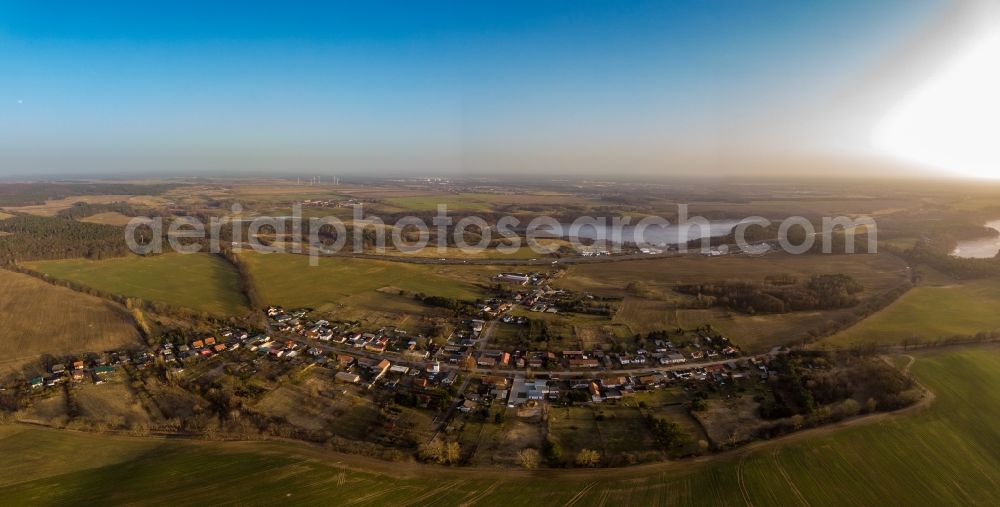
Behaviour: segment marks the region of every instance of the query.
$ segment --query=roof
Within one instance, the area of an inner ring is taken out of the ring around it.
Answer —
[[[485,384],[497,385],[501,385],[506,386],[508,381],[507,377],[487,375],[482,377],[481,381]]]

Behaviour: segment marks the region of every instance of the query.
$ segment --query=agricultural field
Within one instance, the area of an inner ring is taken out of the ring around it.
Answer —
[[[508,205],[516,206],[521,205],[579,205],[589,203],[586,199],[570,194],[541,192],[537,193],[498,194],[488,193],[470,193],[440,194],[389,197],[385,198],[383,202],[400,210],[423,211],[436,211],[438,204],[446,204],[449,210],[464,211],[490,211],[498,207]]]
[[[756,215],[778,219],[782,219],[792,216],[816,217],[825,216],[848,216],[867,215],[875,218],[911,209],[919,205],[919,200],[908,198],[865,198],[857,199],[832,197],[828,198],[759,199],[742,203],[728,203],[699,202],[690,204],[690,215],[703,214],[707,216],[715,213],[724,212],[731,216],[743,217]]]
[[[865,255],[799,255],[773,254],[760,257],[732,256],[711,258],[696,256],[590,264],[574,264],[554,285],[573,290],[624,298],[612,322],[629,330],[618,335],[643,334],[656,330],[696,327],[709,323],[747,351],[763,351],[775,346],[801,341],[807,331],[838,322],[850,320],[851,310],[802,311],[771,315],[749,315],[722,308],[695,309],[683,307],[690,297],[676,293],[671,289],[678,284],[730,280],[761,282],[770,275],[791,275],[803,281],[816,274],[845,273],[865,286],[863,297],[879,294],[907,281],[910,274],[904,262],[889,254]]]
[[[419,264],[341,257],[325,257],[320,259],[318,266],[310,266],[306,255],[243,253],[260,294],[266,303],[292,307],[309,307],[344,320],[368,320],[409,328],[412,319],[440,309],[430,308],[406,293],[419,293],[463,300],[474,300],[485,294],[480,285],[486,285],[499,269],[486,266],[472,266]]]
[[[569,289],[611,295],[623,296],[628,294],[626,288],[630,282],[641,281],[659,297],[671,297],[670,288],[677,284],[710,282],[727,280],[760,281],[771,275],[791,275],[803,280],[818,274],[848,274],[863,284],[867,293],[889,289],[908,278],[905,262],[890,254],[822,255],[795,255],[776,253],[757,257],[736,255],[719,257],[689,256],[591,264],[576,264],[569,267],[566,275],[557,285]]]
[[[80,221],[92,223],[119,226],[125,226],[131,221],[133,217],[130,217],[117,212],[103,212],[79,219]]]
[[[0,308],[5,317],[0,328],[0,375],[17,371],[24,364],[32,361],[44,354],[66,354],[113,349],[139,343],[141,338],[126,309],[112,302],[46,283],[30,276],[0,269]]]
[[[71,208],[77,203],[82,202],[93,204],[108,204],[116,202],[125,202],[131,204],[145,206],[158,206],[168,202],[165,198],[160,196],[138,195],[81,195],[46,201],[44,204],[4,207],[8,210],[44,216],[54,216],[61,211]]]
[[[302,444],[283,442],[203,442],[99,435],[9,425],[0,427],[0,453],[21,458],[0,464],[0,499],[6,504],[54,505],[70,502],[154,503],[159,504],[249,503],[387,505],[459,504],[502,505],[530,501],[554,505],[598,505],[612,497],[617,505],[794,505],[876,505],[889,499],[901,505],[990,504],[1000,503],[1000,459],[995,422],[1000,416],[1000,393],[980,387],[1000,383],[1000,348],[980,347],[919,354],[909,371],[937,396],[929,406],[809,431],[709,459],[663,463],[616,469],[535,471],[439,468],[403,463],[387,463],[364,457],[336,454]],[[211,487],[204,487],[207,473],[212,476]],[[909,365],[909,357],[896,362]]]
[[[426,248],[412,252],[403,252],[386,247],[385,255],[389,256],[454,259],[488,259],[511,260],[532,260],[546,257],[548,253],[557,251],[560,246],[569,245],[568,241],[557,239],[543,239],[536,240],[547,251],[537,252],[527,245],[523,245],[515,251],[508,253],[499,251],[492,247],[479,250],[471,250],[465,251],[456,247],[448,247],[442,252],[432,243]]]
[[[984,280],[933,286],[922,286],[912,289],[888,307],[847,329],[821,341],[818,346],[845,347],[860,344],[896,344],[905,341],[929,341],[959,335],[970,335],[1000,329],[1000,313],[996,312],[1000,305],[1000,281]]]
[[[68,280],[104,291],[222,315],[242,314],[248,310],[246,301],[239,289],[240,285],[237,270],[221,257],[209,254],[166,254],[154,256],[131,256],[95,261],[79,259],[27,262],[25,266],[54,278]]]

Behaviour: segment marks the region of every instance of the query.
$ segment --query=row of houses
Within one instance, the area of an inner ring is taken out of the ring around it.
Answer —
[[[118,365],[122,364],[122,357],[126,357],[125,362],[132,361],[133,356],[140,353],[125,351],[105,352],[92,360],[76,358],[69,362],[69,367],[64,363],[58,363],[50,366],[46,374],[33,377],[28,380],[28,385],[32,390],[47,387],[53,387],[65,382],[81,383],[89,380],[96,384],[100,384],[106,381],[118,371]]]
[[[608,374],[585,378],[562,380],[553,378],[547,379],[526,379],[521,376],[507,377],[483,376],[483,382],[491,382],[498,386],[511,386],[509,391],[508,406],[513,407],[531,401],[557,401],[566,391],[584,391],[589,402],[598,403],[609,400],[617,400],[632,396],[639,391],[655,389],[677,382],[695,381],[716,383],[721,385],[743,379],[751,380],[755,378],[765,380],[774,373],[767,368],[769,357],[765,355],[738,359],[722,364],[707,365],[679,371],[663,372],[649,372],[633,375]]]
[[[408,337],[405,330],[383,328],[373,331],[365,331],[353,330],[353,325],[345,324],[332,324],[328,321],[323,319],[312,321],[305,319],[309,310],[295,310],[287,312],[280,307],[273,306],[266,309],[268,317],[280,332],[299,335],[305,338],[318,340],[322,342],[344,344],[371,352],[378,353],[383,353],[389,350],[397,351],[402,350],[416,350],[418,343],[416,339]]]

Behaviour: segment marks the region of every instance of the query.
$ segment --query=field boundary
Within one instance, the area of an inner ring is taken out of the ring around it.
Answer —
[[[514,477],[533,477],[551,479],[591,479],[630,477],[637,473],[648,473],[690,469],[691,465],[702,466],[706,464],[743,459],[750,454],[853,427],[874,424],[927,409],[937,396],[917,381],[923,395],[919,401],[897,410],[863,415],[782,435],[771,439],[754,441],[740,447],[691,458],[659,461],[629,466],[586,469],[498,469],[494,467],[473,466],[449,467],[411,462],[393,462],[367,456],[344,453],[324,448],[320,445],[290,438],[268,437],[253,440],[237,439],[210,440],[193,438],[190,434],[159,432],[146,436],[131,435],[124,431],[110,431],[100,434],[89,431],[54,427],[38,423],[14,422],[10,426],[23,426],[46,431],[67,431],[99,438],[115,438],[131,440],[178,441],[188,445],[218,445],[235,448],[259,446],[280,443],[293,445],[282,449],[290,454],[308,455],[324,461],[336,458],[338,462],[359,470],[399,477],[454,477],[466,474],[477,477],[509,478]],[[265,448],[256,451],[272,452]]]

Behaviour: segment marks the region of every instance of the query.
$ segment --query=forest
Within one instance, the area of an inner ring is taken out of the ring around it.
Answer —
[[[0,263],[7,264],[16,261],[72,258],[79,257],[94,259],[122,256],[129,253],[128,247],[124,239],[124,228],[110,225],[88,223],[58,218],[30,215],[20,215],[0,221],[0,248]]]
[[[174,184],[147,184],[54,182],[52,183],[0,183],[0,206],[19,206],[43,204],[48,200],[62,199],[73,196],[108,195],[159,195],[178,186]]]
[[[849,275],[843,274],[814,275],[804,284],[790,284],[788,279],[772,279],[764,283],[740,281],[728,281],[712,283],[680,285],[674,288],[677,292],[696,297],[702,306],[721,306],[734,310],[750,314],[761,313],[785,313],[795,311],[832,309],[851,307],[858,303],[857,294],[863,291],[863,286]]]

